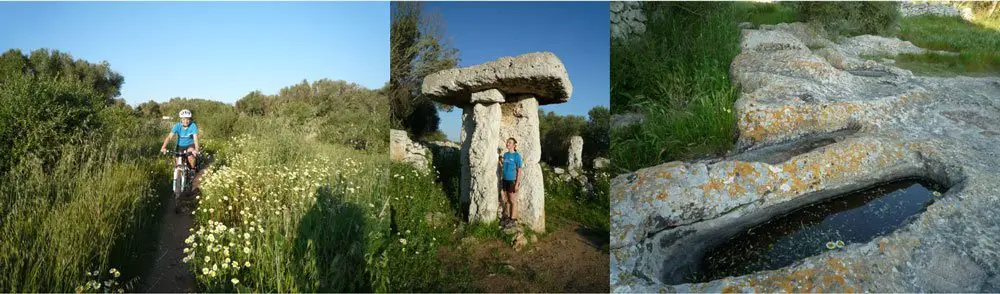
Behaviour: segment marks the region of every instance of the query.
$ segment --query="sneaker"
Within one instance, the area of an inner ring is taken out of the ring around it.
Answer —
[[[505,229],[509,229],[512,228],[516,226],[516,220],[513,220],[508,218],[503,225],[504,230]]]

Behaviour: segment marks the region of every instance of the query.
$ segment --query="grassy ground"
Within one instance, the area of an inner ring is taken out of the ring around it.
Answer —
[[[457,195],[457,171],[449,158],[434,158],[443,168],[440,172],[435,169],[425,174],[405,164],[392,164],[390,171],[389,195],[394,195],[390,200],[392,210],[389,246],[386,250],[392,275],[390,290],[402,292],[462,292],[481,291],[485,289],[480,283],[487,277],[499,274],[516,274],[508,269],[504,263],[491,259],[489,254],[479,256],[477,249],[491,242],[501,242],[508,249],[513,242],[512,236],[502,231],[496,223],[476,224],[465,224]],[[607,239],[609,224],[608,209],[609,205],[607,172],[597,179],[595,187],[601,191],[592,197],[579,197],[579,187],[574,184],[554,180],[546,176],[546,212],[548,232],[535,236],[540,239],[569,222],[580,223]],[[546,283],[540,280],[533,283]]]
[[[341,146],[307,140],[305,134],[293,130],[262,127],[257,130],[222,143],[214,164],[204,175],[195,215],[194,234],[189,238],[186,261],[195,274],[200,292],[307,292],[390,291],[386,246],[388,242],[389,204],[384,153],[364,153]]]
[[[543,175],[545,179],[547,225],[549,231],[558,230],[559,226],[572,222],[579,223],[589,230],[593,230],[596,234],[609,236],[610,232],[609,216],[610,206],[610,180],[608,171],[594,171],[590,176],[593,182],[595,193],[591,196],[584,196],[588,194],[580,192],[583,187],[578,182],[561,179],[548,167],[543,167]]]
[[[919,74],[940,76],[971,75],[975,76],[1000,74],[1000,21],[979,21],[969,22],[957,17],[918,16],[901,19],[901,39],[909,41],[920,47],[928,49],[958,52],[957,56],[944,55],[933,53],[903,55],[897,58],[897,65]]]
[[[730,62],[739,52],[739,22],[751,21],[760,25],[794,21],[796,12],[787,6],[776,4],[725,2],[709,3],[658,3],[647,10],[649,17],[646,33],[640,38],[629,41],[616,41],[612,43],[612,113],[639,111],[646,117],[643,124],[613,131],[611,161],[620,168],[631,170],[664,162],[726,152],[733,146],[735,119],[731,108],[736,98],[737,90],[731,83],[728,76]]]

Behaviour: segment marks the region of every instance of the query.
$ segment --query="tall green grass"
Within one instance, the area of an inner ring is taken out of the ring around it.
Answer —
[[[60,148],[60,156],[54,164],[44,164],[39,160],[25,160],[0,177],[0,199],[3,209],[0,224],[0,279],[0,289],[11,292],[62,292],[77,291],[96,292],[122,290],[134,290],[137,281],[146,271],[146,263],[151,257],[150,244],[155,244],[155,225],[161,192],[166,191],[167,167],[165,163],[159,165],[152,148],[132,149],[134,141],[155,144],[151,137],[138,136],[143,139],[128,142],[121,140],[70,145]]]
[[[543,172],[546,194],[546,203],[545,203],[547,230],[552,231],[569,222],[575,222],[603,237],[609,237],[610,231],[610,173],[604,170],[588,171],[583,172],[588,179],[589,185],[585,185],[574,179],[557,175],[551,168],[544,166]]]
[[[216,154],[216,163],[203,175],[202,192],[198,197],[194,233],[188,238],[185,261],[196,277],[199,291],[216,292],[306,292],[389,291],[389,274],[386,247],[390,240],[388,229],[390,215],[385,164],[388,157],[383,153],[361,153],[348,148],[314,141],[298,130],[278,127],[272,119],[259,118],[258,128],[224,142]]]
[[[458,175],[450,172],[439,173],[435,170],[424,173],[406,164],[393,163],[390,170],[390,189],[392,212],[391,241],[387,251],[390,261],[391,281],[391,292],[466,292],[475,291],[467,272],[461,267],[456,267],[447,260],[442,260],[438,257],[441,250],[456,250],[462,234],[475,234],[479,237],[491,236],[500,237],[496,224],[468,227],[460,225],[462,214],[455,209],[460,206],[457,202],[458,198],[448,196],[440,183],[445,177]]]
[[[641,38],[612,42],[611,74],[612,112],[619,113],[634,111],[645,115],[645,123],[612,131],[611,161],[620,169],[631,170],[664,162],[723,153],[733,147],[735,119],[731,109],[738,91],[732,84],[728,76],[730,62],[739,52],[740,31],[736,24],[743,21],[754,21],[758,24],[784,22],[795,19],[795,12],[791,8],[777,4],[766,4],[723,2],[702,3],[648,3],[648,28]]]
[[[926,15],[904,18],[901,22],[901,38],[912,42],[917,46],[928,49],[958,52],[957,56],[946,55],[934,53],[914,54],[905,54],[897,57],[897,65],[914,71],[920,74],[932,75],[949,76],[960,74],[967,75],[995,75],[1000,74],[1000,33],[1000,27],[991,27],[989,23],[969,22],[959,17],[946,17]]]

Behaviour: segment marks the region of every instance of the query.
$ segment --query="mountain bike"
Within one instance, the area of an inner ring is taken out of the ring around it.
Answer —
[[[183,195],[191,191],[193,181],[195,174],[194,170],[191,169],[186,162],[187,158],[191,153],[186,150],[178,151],[172,152],[175,159],[175,164],[172,187],[175,198],[179,200]]]

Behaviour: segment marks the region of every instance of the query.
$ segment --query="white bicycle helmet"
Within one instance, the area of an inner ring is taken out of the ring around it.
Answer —
[[[181,118],[191,118],[192,116],[192,112],[186,109],[184,109],[180,111],[179,116]]]

